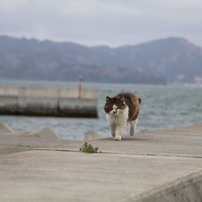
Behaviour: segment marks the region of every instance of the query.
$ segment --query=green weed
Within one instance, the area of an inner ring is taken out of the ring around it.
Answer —
[[[90,143],[89,145],[86,141],[84,144],[80,149],[81,152],[88,153],[98,153],[98,147],[93,147]]]

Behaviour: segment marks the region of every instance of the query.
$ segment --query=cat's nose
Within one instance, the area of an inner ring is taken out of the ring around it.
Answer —
[[[113,111],[113,114],[116,114],[116,111]]]

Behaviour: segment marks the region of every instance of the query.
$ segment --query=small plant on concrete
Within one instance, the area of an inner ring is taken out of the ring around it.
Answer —
[[[98,147],[93,147],[90,143],[89,145],[86,141],[84,144],[80,149],[81,152],[88,153],[98,153]]]

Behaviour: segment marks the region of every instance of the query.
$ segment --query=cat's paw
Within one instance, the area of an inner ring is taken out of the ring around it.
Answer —
[[[120,135],[116,135],[114,138],[114,140],[119,140],[119,141],[123,139],[124,138]]]

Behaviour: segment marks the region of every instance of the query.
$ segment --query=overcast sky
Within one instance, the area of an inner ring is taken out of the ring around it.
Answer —
[[[107,45],[112,47],[116,47],[122,45],[132,45],[156,39],[170,37],[170,36],[183,37],[198,46],[202,46],[202,0],[0,0],[0,35],[6,35],[20,37],[34,38],[42,40],[47,39],[58,41],[66,41],[79,43],[85,45]]]

